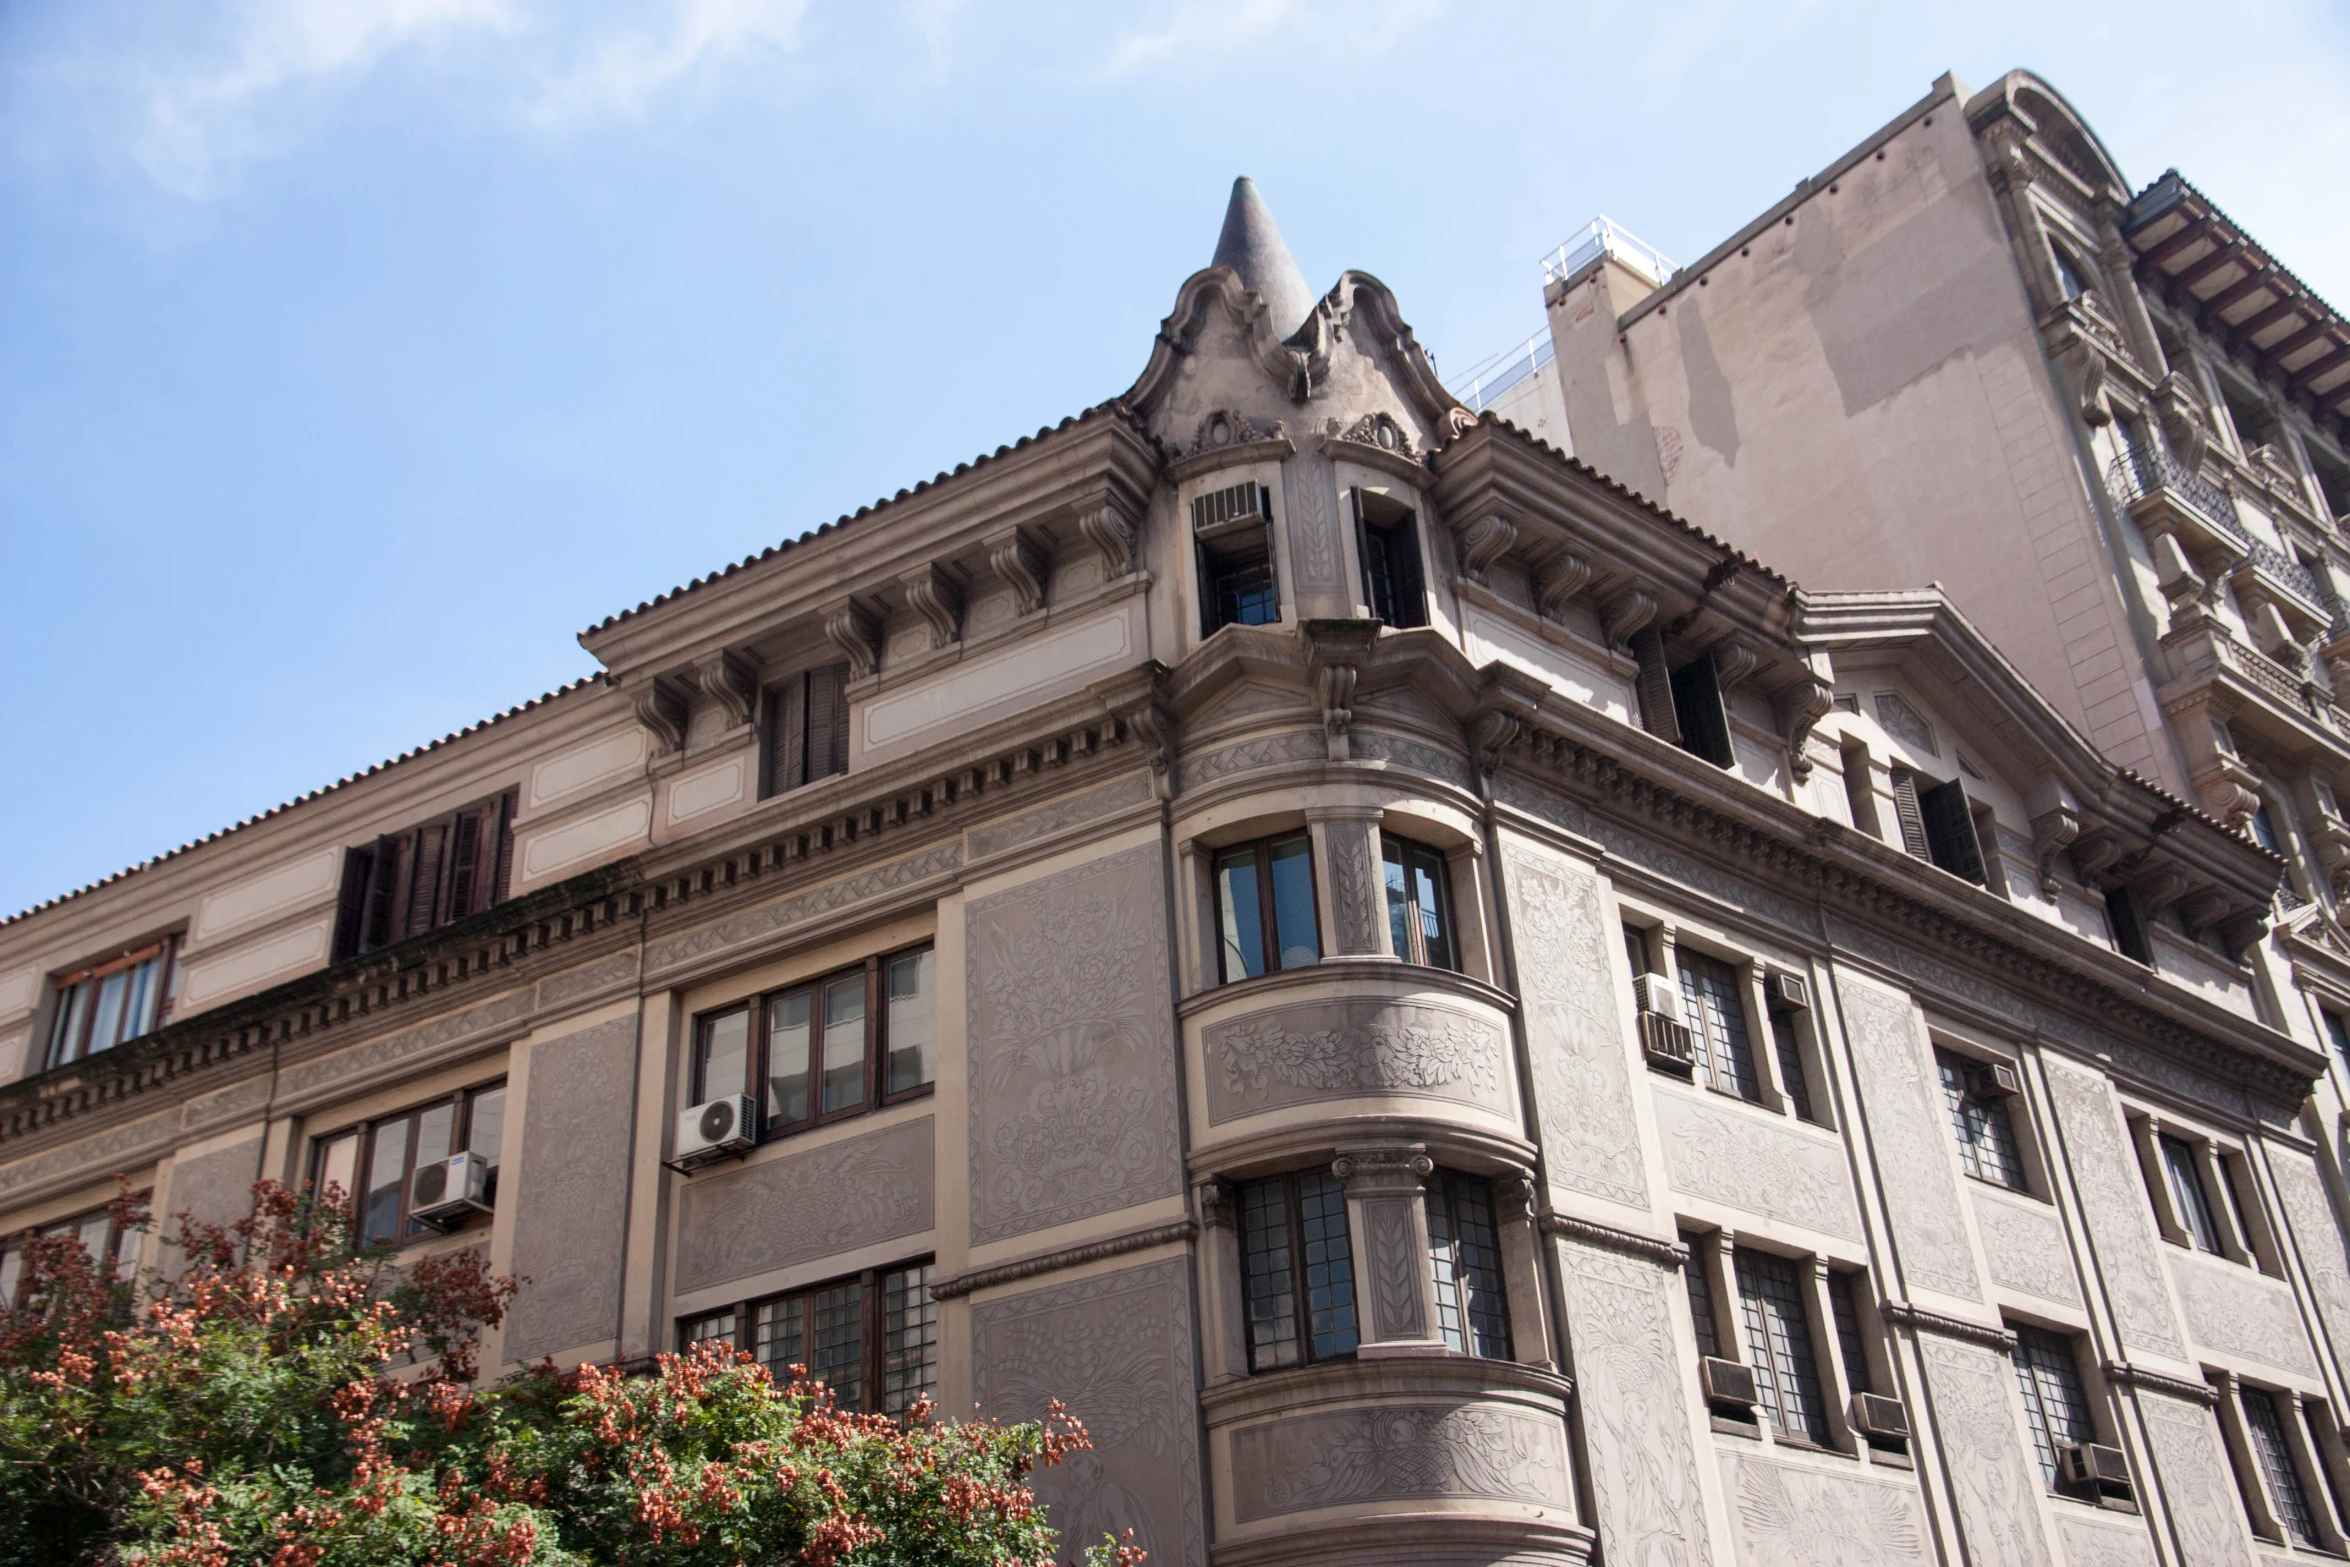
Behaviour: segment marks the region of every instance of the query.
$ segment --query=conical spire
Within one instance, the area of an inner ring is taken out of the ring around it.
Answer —
[[[1297,330],[1314,307],[1315,299],[1285,242],[1266,204],[1250,177],[1236,178],[1212,264],[1233,268],[1246,287],[1258,293],[1266,303],[1276,330],[1285,337]]]

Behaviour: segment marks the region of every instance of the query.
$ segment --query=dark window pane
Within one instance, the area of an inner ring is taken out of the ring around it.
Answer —
[[[831,1387],[837,1404],[844,1408],[858,1408],[863,1403],[863,1294],[860,1282],[850,1281],[813,1292],[811,1303],[813,1353],[808,1363],[811,1376]]]
[[[1780,1076],[1793,1113],[1807,1122],[1815,1119],[1807,1078],[1805,1074],[1799,1042],[1793,1019],[1784,1012],[1771,1014],[1770,1024]]]
[[[481,1155],[491,1168],[495,1168],[501,1160],[505,1098],[505,1088],[499,1086],[482,1090],[473,1096],[470,1107],[467,1146],[470,1151]]]
[[[775,999],[769,1003],[767,1061],[768,1090],[767,1113],[770,1123],[776,1126],[796,1124],[809,1118],[811,1099],[811,1024],[812,992],[801,990]]]
[[[1457,967],[1450,930],[1444,856],[1427,847],[1385,834],[1381,835],[1388,915],[1394,954],[1405,961],[1450,969]]]
[[[2070,1340],[2062,1335],[2043,1329],[2016,1327],[2018,1343],[2012,1354],[2035,1452],[2048,1485],[2056,1486],[2059,1472],[2059,1452],[2063,1447],[2095,1440],[2089,1410]]]
[[[1382,843],[1384,885],[1392,951],[1397,957],[1407,961],[1416,961],[1413,935],[1415,926],[1413,901],[1401,841],[1387,836]]]
[[[1683,1243],[1689,1246],[1692,1254],[1682,1269],[1691,1311],[1694,1335],[1701,1355],[1710,1358],[1723,1358],[1706,1257],[1698,1239],[1684,1234]]]
[[[866,1056],[865,1011],[866,981],[861,973],[830,982],[824,991],[823,1068],[823,1108],[826,1115],[855,1107],[863,1103]]]
[[[2280,1419],[2277,1395],[2265,1389],[2242,1388],[2242,1401],[2250,1443],[2272,1499],[2278,1519],[2293,1543],[2314,1547],[2320,1544],[2314,1517]]]
[[[805,1297],[794,1296],[761,1304],[756,1310],[754,1320],[754,1352],[759,1362],[766,1367],[779,1384],[792,1380],[791,1366],[806,1366],[807,1354],[804,1339],[805,1315]]]
[[[747,1081],[749,1033],[749,1011],[741,1008],[701,1021],[694,1088],[694,1103],[704,1103],[723,1096],[742,1093]]]
[[[1291,1252],[1291,1218],[1287,1182],[1276,1179],[1246,1183],[1240,1193],[1243,1277],[1251,1370],[1260,1371],[1299,1363],[1300,1353],[1293,1262]]]
[[[887,967],[887,999],[888,1092],[895,1093],[933,1081],[935,1073],[934,960],[932,952],[926,951],[895,959]]]
[[[1215,616],[1218,624],[1260,625],[1274,623],[1280,619],[1273,567],[1268,559],[1249,564],[1218,562],[1214,576]]]
[[[1798,1267],[1789,1260],[1739,1247],[1733,1255],[1758,1402],[1779,1432],[1823,1443],[1826,1439],[1825,1407]]]
[[[1972,1091],[1970,1075],[1976,1064],[1948,1052],[1936,1051],[1937,1066],[1963,1169],[1971,1175],[2018,1191],[2025,1188],[2022,1166],[2005,1100],[1979,1096]]]
[[[883,1413],[900,1416],[920,1397],[936,1395],[938,1308],[929,1291],[932,1267],[925,1265],[887,1273],[883,1279],[885,1322]]]
[[[1681,985],[1700,1059],[1714,1085],[1759,1103],[1761,1091],[1747,1031],[1746,1012],[1737,972],[1727,964],[1695,953],[1678,953]]]
[[[1218,852],[1214,863],[1218,904],[1221,974],[1225,983],[1265,973],[1262,917],[1255,849],[1248,847]]]
[[[1439,1331],[1449,1348],[1487,1358],[1511,1358],[1506,1299],[1489,1182],[1446,1171],[1429,1190],[1426,1202],[1432,1267],[1436,1289]]]
[[[1270,863],[1280,967],[1287,970],[1319,962],[1318,924],[1314,906],[1310,839],[1302,834],[1270,845]]]
[[[62,1065],[79,1058],[89,1019],[89,1009],[96,988],[92,982],[84,981],[71,987],[60,999],[52,1038],[51,1065]]]
[[[698,1345],[713,1342],[732,1344],[736,1336],[736,1316],[729,1310],[687,1320],[681,1327],[681,1349],[689,1350]]]
[[[2195,1248],[2208,1253],[2219,1254],[2222,1250],[2215,1220],[2204,1185],[2193,1145],[2177,1137],[2164,1135],[2158,1140],[2161,1159],[2174,1204]]]
[[[1358,1344],[1350,1246],[1343,1189],[1336,1178],[1324,1172],[1297,1176],[1307,1309],[1313,1355],[1318,1359],[1352,1352]]]
[[[373,1132],[372,1149],[362,1213],[362,1239],[368,1242],[396,1239],[411,1126],[408,1117],[378,1123]]]
[[[1871,1387],[1868,1358],[1860,1324],[1856,1295],[1863,1287],[1863,1276],[1854,1273],[1838,1275],[1831,1280],[1830,1296],[1847,1385],[1853,1393],[1866,1393]]]

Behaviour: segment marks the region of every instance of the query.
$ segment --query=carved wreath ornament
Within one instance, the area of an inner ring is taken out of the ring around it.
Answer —
[[[1233,1094],[1264,1090],[1269,1080],[1316,1090],[1363,1088],[1434,1088],[1465,1082],[1488,1092],[1496,1087],[1497,1064],[1489,1035],[1458,1022],[1423,1026],[1376,1023],[1296,1033],[1270,1021],[1236,1025],[1221,1037],[1225,1087]]]

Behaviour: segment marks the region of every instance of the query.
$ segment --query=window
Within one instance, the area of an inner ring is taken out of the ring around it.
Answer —
[[[1861,1295],[1866,1289],[1865,1276],[1856,1271],[1832,1274],[1829,1287],[1830,1302],[1847,1386],[1855,1394],[1872,1391],[1870,1366],[1860,1318]]]
[[[935,952],[927,947],[883,957],[696,1019],[689,1088],[694,1104],[741,1092],[762,1099],[765,1135],[776,1136],[865,1112],[930,1090],[936,1072]]]
[[[1460,964],[1453,940],[1448,871],[1444,856],[1438,851],[1391,834],[1381,834],[1387,909],[1394,954],[1405,961],[1433,967],[1458,970]]]
[[[1792,1112],[1799,1118],[1808,1122],[1817,1120],[1811,1099],[1794,1018],[1790,1012],[1776,1011],[1768,1016],[1779,1073]]]
[[[47,1053],[48,1067],[62,1066],[145,1035],[167,1019],[175,938],[168,937],[102,962],[57,977],[54,983],[57,994]]]
[[[135,1273],[142,1230],[117,1227],[109,1210],[100,1209],[10,1237],[8,1243],[0,1248],[0,1311],[13,1308],[24,1280],[25,1242],[34,1237],[51,1239],[74,1238],[85,1258],[105,1271],[126,1279]]]
[[[1373,617],[1398,629],[1426,626],[1427,618],[1416,521],[1413,510],[1379,492],[1354,488],[1350,493],[1356,521],[1358,549],[1365,581],[1365,599]]]
[[[2051,249],[2057,278],[2063,298],[2068,301],[2078,298],[2089,291],[2090,285],[2086,280],[2084,267],[2076,261],[2062,244],[2052,244]]]
[[[1442,1170],[1431,1182],[1425,1200],[1440,1335],[1451,1350],[1486,1358],[1510,1359],[1511,1347],[1506,1298],[1490,1182],[1456,1172]]]
[[[938,1305],[930,1292],[935,1272],[929,1261],[865,1273],[730,1307],[681,1322],[679,1332],[681,1349],[711,1341],[731,1342],[765,1367],[780,1385],[792,1381],[795,1367],[803,1368],[808,1379],[825,1384],[841,1408],[902,1417],[919,1398],[935,1398],[937,1383]]]
[[[2096,1440],[2088,1403],[2071,1341],[2063,1334],[2032,1327],[2013,1327],[2018,1342],[2011,1354],[2035,1452],[2046,1482],[2052,1489],[2059,1486],[2061,1451],[2067,1447]]]
[[[2346,1023],[2342,1015],[2330,1009],[2321,1008],[2320,1013],[2329,1043],[2337,1055],[2343,1058],[2346,1065],[2350,1065],[2350,1023]]]
[[[2251,820],[2251,831],[2256,842],[2273,854],[2283,856],[2285,851],[2268,806],[2265,802],[2256,808]]]
[[[2311,1505],[2290,1447],[2279,1408],[2279,1395],[2266,1389],[2242,1385],[2240,1392],[2248,1443],[2271,1498],[2276,1519],[2293,1543],[2314,1548],[2322,1545]]]
[[[1191,505],[1193,533],[1198,558],[1203,638],[1228,624],[1261,625],[1279,621],[1280,609],[1272,552],[1269,488],[1246,482],[1193,498]]]
[[[1312,965],[1320,960],[1310,836],[1300,832],[1217,851],[1213,861],[1221,980],[1227,983],[1273,971]]]
[[[1325,1171],[1307,1171],[1242,1184],[1239,1194],[1243,1280],[1250,1370],[1263,1371],[1353,1354],[1358,1334],[1345,1199],[1339,1180]]]
[[[1891,770],[1892,791],[1905,851],[1952,874],[1986,887],[1989,883],[1972,811],[1959,778],[1921,790],[1918,775],[1903,767]]]
[[[1985,1065],[1939,1049],[1935,1054],[1945,1101],[1949,1111],[1963,1169],[1972,1176],[2016,1191],[2028,1189],[2005,1098],[1982,1090],[1977,1076]]]
[[[511,868],[516,790],[508,791],[346,852],[334,953],[336,961],[391,946],[494,905],[506,898]]]
[[[1714,1086],[1758,1103],[1762,1096],[1749,1039],[1746,1010],[1738,975],[1730,965],[1683,949],[1675,954],[1698,1066]]]
[[[1780,1435],[1825,1445],[1827,1435],[1825,1404],[1804,1296],[1800,1265],[1784,1258],[1738,1246],[1732,1255],[1758,1404]]]
[[[2195,1145],[2174,1135],[2162,1134],[2158,1139],[2158,1152],[2164,1178],[2179,1225],[2185,1230],[2195,1250],[2221,1255],[2223,1248],[2211,1202],[2201,1174]]]
[[[2108,926],[2116,950],[2122,955],[2141,964],[2152,966],[2153,956],[2150,935],[2144,916],[2131,892],[2125,887],[2115,886],[2106,890],[2104,897]]]
[[[763,795],[776,795],[847,770],[848,740],[847,664],[843,663],[800,672],[767,691]]]
[[[1710,650],[1670,674],[1671,699],[1682,748],[1724,769],[1735,765],[1724,697],[1720,686],[1714,654]]]
[[[362,1243],[412,1241],[430,1232],[410,1215],[412,1179],[417,1170],[465,1151],[480,1154],[490,1169],[486,1198],[494,1203],[503,1132],[505,1087],[502,1081],[455,1094],[405,1112],[319,1139],[313,1147],[310,1182],[313,1191],[322,1196],[335,1187],[356,1204],[356,1226]]]
[[[1701,1357],[1725,1359],[1709,1272],[1708,1242],[1703,1238],[1683,1232],[1680,1239],[1690,1254],[1682,1269],[1692,1317],[1694,1335]]]
[[[1868,751],[1864,743],[1848,742],[1840,747],[1846,803],[1853,827],[1872,836],[1881,836]]]

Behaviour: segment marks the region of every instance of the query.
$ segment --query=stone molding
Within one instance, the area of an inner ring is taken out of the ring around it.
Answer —
[[[1557,1213],[1540,1215],[1538,1224],[1544,1234],[1647,1261],[1667,1270],[1679,1270],[1689,1263],[1692,1254],[1687,1246],[1585,1219]]]
[[[979,1291],[1168,1244],[1187,1243],[1199,1233],[1199,1225],[1191,1219],[1141,1229],[1000,1264],[971,1269],[933,1282],[929,1292],[938,1300],[959,1299]]]
[[[1887,1300],[1879,1307],[1880,1315],[1889,1323],[1909,1327],[1914,1331],[1950,1338],[2007,1353],[2016,1348],[2017,1335],[2007,1330],[1929,1310],[1901,1300]]]
[[[2108,1360],[2102,1363],[2100,1369],[2105,1378],[2115,1385],[2159,1393],[2210,1408],[2216,1407],[2219,1395],[2215,1389],[2205,1384],[2152,1371],[2124,1361]]]

